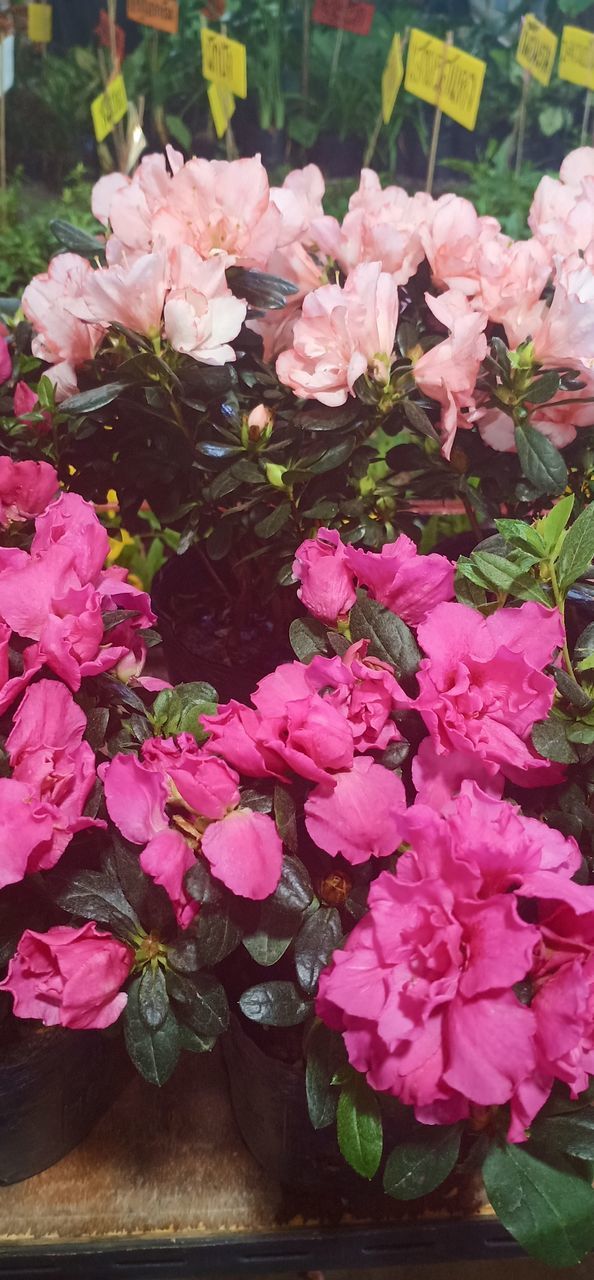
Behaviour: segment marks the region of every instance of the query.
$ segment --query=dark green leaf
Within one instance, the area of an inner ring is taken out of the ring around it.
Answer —
[[[571,1113],[557,1116],[539,1117],[531,1127],[530,1134],[531,1138],[545,1149],[560,1151],[581,1159],[594,1159],[594,1109],[590,1106]]]
[[[62,402],[60,406],[60,411],[69,414],[90,414],[109,405],[128,389],[128,383],[124,381],[115,381],[105,383],[93,389],[79,393]]]
[[[125,1011],[124,1023],[125,1039],[129,1055],[140,1074],[150,1083],[163,1085],[171,1075],[178,1061],[180,1050],[179,1027],[176,1019],[170,1007],[164,1022],[156,1029],[150,1029],[141,1016],[139,995],[141,979],[134,979],[128,990],[128,999]]]
[[[311,471],[316,475],[320,475],[336,469],[343,465],[348,459],[353,451],[355,443],[353,436],[346,436],[344,439],[333,445],[325,452],[321,458],[311,464]]]
[[[408,421],[413,428],[421,434],[436,441],[439,441],[439,434],[426,413],[420,406],[413,401],[409,400],[403,400],[403,406],[404,412]]]
[[[297,850],[298,844],[296,818],[296,804],[290,788],[281,783],[276,783],[274,790],[274,798],[273,802],[275,823],[279,834],[284,843],[294,854]]]
[[[322,624],[314,619],[298,618],[291,623],[289,630],[289,638],[291,646],[296,656],[301,662],[309,663],[317,654],[326,654],[326,630]]]
[[[265,310],[282,308],[297,291],[297,286],[293,283],[276,276],[240,267],[233,266],[227,269],[226,276],[231,291],[238,297],[244,299],[252,306]]]
[[[560,589],[564,592],[585,573],[590,566],[594,555],[594,503],[590,503],[582,512],[570,528],[565,539],[559,555],[557,572]]]
[[[227,1029],[229,1018],[229,1009],[226,995],[222,984],[210,974],[201,972],[190,979],[169,971],[167,977],[169,995],[181,1005],[180,1017],[200,1036],[217,1036]]]
[[[377,1098],[362,1076],[353,1073],[340,1091],[337,1110],[337,1132],[339,1148],[344,1158],[351,1167],[364,1178],[371,1179],[377,1171],[381,1159],[383,1143],[382,1123]]]
[[[173,689],[162,690],[157,696],[153,705],[152,718],[156,734],[165,737],[173,736],[186,732],[192,734],[198,742],[204,742],[208,736],[200,721],[200,716],[215,714],[218,696],[215,689],[205,682],[191,682],[178,685]]]
[[[528,424],[517,427],[515,433],[516,446],[523,473],[539,493],[557,495],[563,491],[567,483],[567,468],[561,455],[548,439]]]
[[[313,1127],[317,1130],[326,1127],[332,1123],[336,1115],[338,1095],[336,1089],[332,1087],[332,1081],[337,1073],[343,1068],[346,1062],[346,1055],[342,1037],[317,1020],[307,1039],[306,1077],[306,1092],[309,1115]]]
[[[258,964],[268,967],[276,963],[289,947],[301,924],[301,915],[282,906],[273,898],[264,901],[260,908],[258,920],[255,930],[243,938],[243,944],[247,951]]]
[[[53,235],[66,250],[91,260],[96,258],[103,262],[105,257],[105,243],[88,233],[62,219],[50,220],[49,227]]]
[[[119,883],[115,878],[101,872],[83,871],[69,878],[67,883],[60,888],[56,896],[57,903],[70,914],[108,926],[118,933],[128,937],[138,930],[139,924],[136,914],[126,898]]]
[[[552,760],[560,763],[574,763],[579,758],[567,738],[568,723],[550,715],[546,720],[536,723],[532,730],[532,742],[537,752],[546,759]]]
[[[550,1265],[571,1267],[579,1263],[594,1246],[594,1192],[587,1181],[577,1176],[571,1164],[555,1163],[554,1167],[538,1159],[519,1144],[507,1144],[503,1147],[493,1145],[483,1165],[483,1176],[488,1197],[500,1220],[527,1252]]]
[[[211,875],[207,863],[202,859],[197,859],[193,866],[189,869],[184,878],[184,883],[188,893],[197,901],[202,904],[220,904],[223,898],[223,890],[219,882],[215,881]]]
[[[558,374],[551,370],[543,374],[533,381],[528,388],[524,398],[532,405],[538,405],[543,404],[552,399],[559,389],[560,380]]]
[[[306,994],[311,995],[315,993],[320,974],[327,965],[334,950],[339,944],[343,932],[338,911],[332,907],[321,907],[304,920],[295,942],[295,964],[297,977],[301,987]]]
[[[567,702],[583,713],[589,712],[594,705],[593,701],[583,688],[579,685],[577,681],[562,669],[555,667],[550,667],[549,670],[555,680],[557,687]]]
[[[271,981],[253,986],[244,992],[239,1001],[240,1008],[246,1017],[255,1022],[273,1026],[293,1026],[304,1021],[311,1009],[311,1002],[303,1000],[294,983],[286,981]]]
[[[576,664],[580,664],[590,657],[594,652],[594,622],[591,623],[581,632],[575,645],[573,657]]]
[[[301,913],[307,909],[313,898],[313,887],[307,870],[301,861],[296,857],[289,855],[284,855],[281,878],[274,894],[274,900],[279,905],[295,913]]]
[[[150,1030],[156,1031],[165,1023],[169,1010],[169,1001],[164,972],[160,965],[153,966],[149,964],[144,969],[141,975],[138,990],[138,1003],[140,1015],[146,1027]]]
[[[196,1053],[210,1052],[216,1043],[217,1037],[200,1036],[189,1027],[182,1023],[179,1026],[180,1047],[185,1050]]]
[[[291,506],[289,502],[283,502],[277,507],[267,516],[255,525],[255,531],[257,535],[265,540],[271,538],[283,528],[291,516]]]
[[[454,1167],[459,1153],[462,1129],[460,1124],[443,1128],[431,1126],[418,1130],[418,1137],[413,1141],[402,1143],[392,1151],[387,1161],[384,1173],[384,1190],[392,1197],[399,1200],[412,1200],[429,1193],[441,1184]]]
[[[421,655],[412,632],[404,622],[387,608],[366,596],[363,592],[359,592],[357,602],[351,611],[350,620],[351,635],[354,641],[365,638],[370,640],[370,655],[392,664],[400,676],[409,676],[414,674],[418,668]]]
[[[196,973],[201,967],[196,937],[186,932],[184,936],[180,937],[179,941],[167,947],[167,959],[169,966],[182,975],[190,975]]]

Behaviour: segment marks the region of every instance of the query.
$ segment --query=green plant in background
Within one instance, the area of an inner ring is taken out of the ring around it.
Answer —
[[[67,217],[72,224],[88,232],[97,233],[100,229],[90,210],[91,183],[83,164],[78,164],[67,178],[60,196],[50,197],[45,189],[26,181],[18,170],[4,194],[0,194],[0,220],[2,228],[0,255],[0,297],[18,296],[32,275],[46,270],[49,258],[58,251],[58,244],[48,225],[52,217]]]

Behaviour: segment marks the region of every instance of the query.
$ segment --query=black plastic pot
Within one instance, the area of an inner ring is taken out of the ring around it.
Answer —
[[[223,612],[228,602],[213,596],[205,567],[192,547],[188,552],[167,562],[157,575],[153,584],[152,597],[170,680],[175,683],[203,680],[215,686],[221,702],[231,700],[248,701],[259,680],[279,663],[293,658],[288,639],[288,619],[275,619],[270,605],[258,608],[257,602],[242,634],[240,627],[230,625],[226,637],[223,633]],[[230,644],[237,646],[232,653]]]
[[[108,1038],[99,1032],[75,1032],[57,1028],[41,1028],[25,1022],[16,1027],[10,1016],[2,1026],[0,1037],[0,1185],[9,1185],[35,1175],[58,1161],[83,1140],[117,1095],[129,1073],[120,1037]]]

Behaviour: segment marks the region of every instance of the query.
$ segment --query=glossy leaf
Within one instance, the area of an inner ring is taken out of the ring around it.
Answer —
[[[412,1200],[428,1194],[441,1184],[456,1164],[460,1147],[462,1129],[460,1125],[444,1127],[430,1126],[418,1129],[418,1136],[415,1140],[399,1144],[388,1157],[384,1173],[384,1190],[392,1197],[399,1200]]]
[[[265,1025],[285,1027],[297,1025],[305,1020],[311,1010],[311,1002],[303,999],[299,993],[294,983],[286,981],[272,981],[255,985],[244,992],[239,1001],[240,1008],[246,1017],[255,1022]]]
[[[557,571],[560,589],[565,591],[584,574],[591,564],[594,556],[594,503],[590,503],[581,513],[568,531],[559,555]]]
[[[353,1072],[340,1092],[337,1109],[337,1134],[340,1151],[347,1163],[364,1178],[371,1179],[378,1170],[381,1159],[383,1144],[383,1134],[381,1117],[377,1097],[367,1084],[363,1077]]]
[[[517,426],[515,433],[516,446],[523,473],[539,493],[556,495],[562,492],[567,483],[567,468],[562,456],[546,437],[528,424]]]
[[[346,1062],[346,1053],[342,1039],[338,1033],[331,1030],[323,1023],[316,1021],[307,1039],[306,1074],[306,1093],[309,1116],[314,1129],[318,1130],[328,1126],[333,1122],[337,1112],[338,1092],[331,1083],[338,1071],[343,1068]]]
[[[311,995],[315,993],[320,974],[327,965],[334,950],[339,944],[342,937],[342,926],[338,911],[332,907],[321,907],[304,920],[295,942],[295,964],[298,981],[305,994]]]
[[[421,655],[412,632],[402,620],[382,605],[366,596],[363,592],[359,592],[357,601],[350,613],[350,628],[353,641],[366,638],[370,640],[369,654],[393,665],[400,676],[412,676],[418,668]]]
[[[501,1222],[528,1253],[550,1265],[571,1267],[579,1263],[594,1246],[594,1193],[588,1181],[578,1176],[573,1166],[560,1160],[553,1165],[540,1160],[518,1143],[492,1147],[483,1165],[483,1177],[488,1197]]]
[[[129,1055],[140,1074],[150,1083],[161,1086],[169,1079],[178,1061],[180,1050],[180,1040],[178,1023],[170,1007],[163,1023],[153,1030],[147,1026],[140,1012],[140,987],[141,979],[137,978],[131,984],[128,990],[128,998],[124,1015],[124,1029],[126,1045]]]

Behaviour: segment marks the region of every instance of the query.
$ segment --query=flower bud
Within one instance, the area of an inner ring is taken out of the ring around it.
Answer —
[[[252,441],[257,441],[266,433],[268,438],[271,432],[273,423],[273,412],[262,403],[260,403],[251,411],[248,417],[248,427],[249,439]]]

